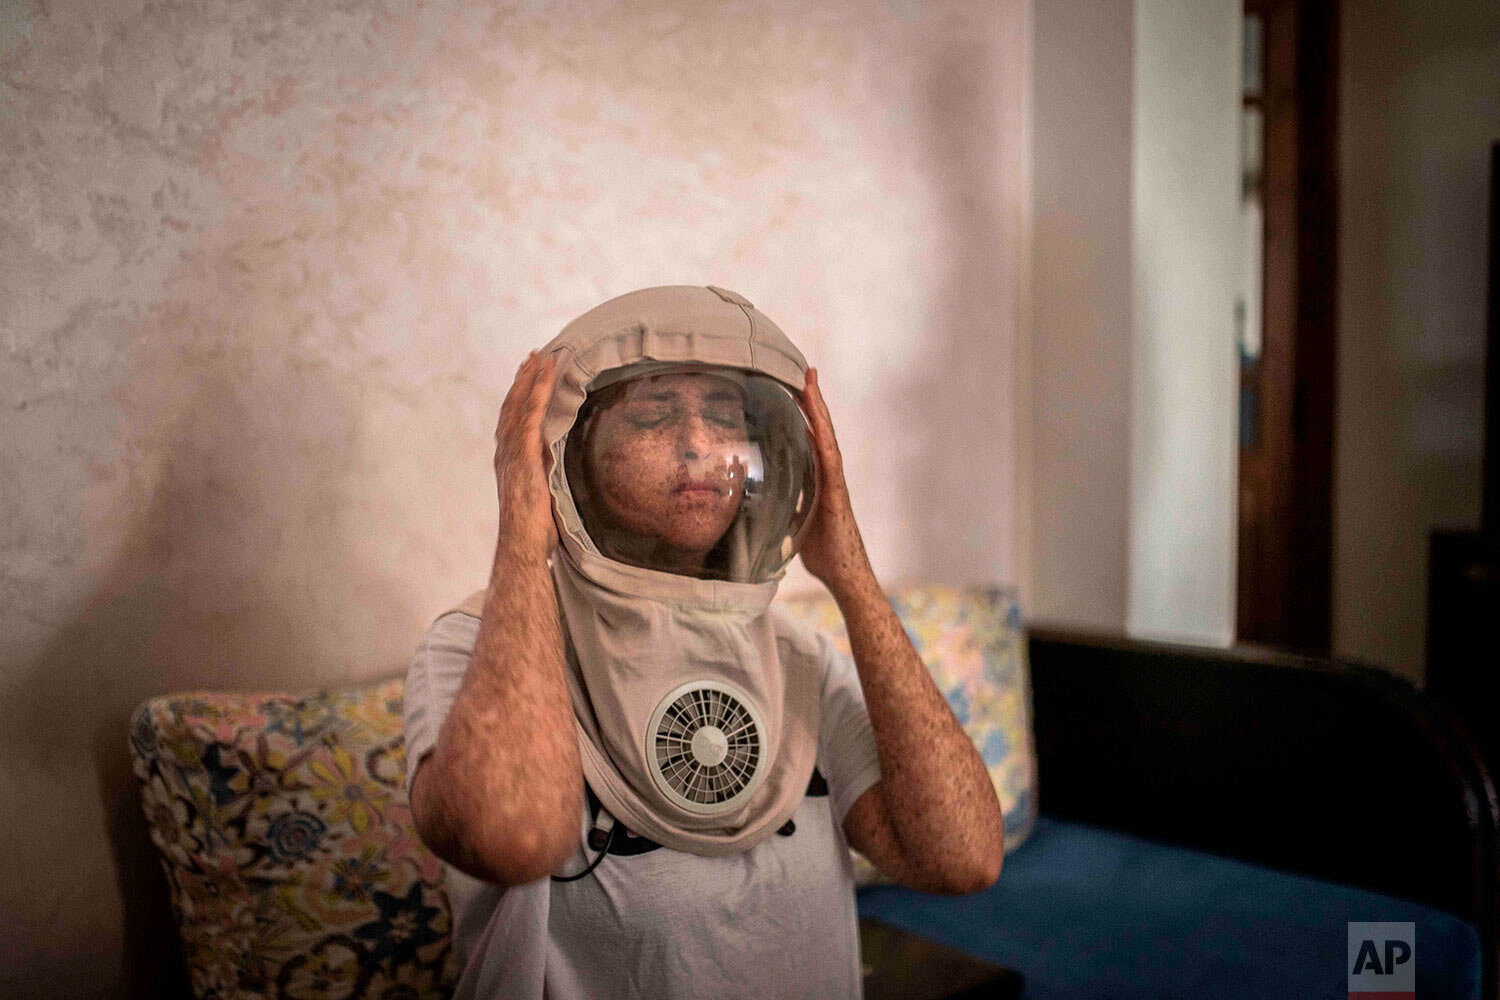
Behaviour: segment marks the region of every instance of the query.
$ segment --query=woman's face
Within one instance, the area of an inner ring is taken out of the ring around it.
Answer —
[[[682,373],[639,378],[626,384],[620,398],[597,414],[586,455],[587,470],[599,507],[614,526],[656,542],[663,556],[683,568],[697,568],[729,528],[739,508],[744,489],[746,463],[749,453],[742,390],[734,381],[710,374]]]

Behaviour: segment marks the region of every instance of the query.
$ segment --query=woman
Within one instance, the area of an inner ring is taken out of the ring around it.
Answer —
[[[781,331],[743,298],[723,289],[675,287],[632,292],[586,313],[522,366],[501,410],[495,453],[501,524],[489,588],[433,625],[412,664],[407,691],[408,772],[414,818],[425,842],[448,863],[462,996],[859,996],[860,980],[849,844],[898,881],[927,891],[972,892],[997,877],[1004,849],[999,806],[982,763],[913,649],[870,569],[849,502],[840,456],[815,374]],[[806,568],[831,590],[849,626],[853,663],[770,606],[784,567],[799,550]]]

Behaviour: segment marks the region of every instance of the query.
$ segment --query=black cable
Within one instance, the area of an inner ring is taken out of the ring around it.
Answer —
[[[600,852],[586,868],[577,874],[565,876],[551,875],[552,881],[562,883],[571,882],[584,878],[593,872],[609,852],[613,842],[618,823],[610,827],[605,843]]]

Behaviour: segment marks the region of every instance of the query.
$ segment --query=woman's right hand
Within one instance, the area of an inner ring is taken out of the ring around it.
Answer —
[[[496,431],[495,469],[499,506],[499,548],[511,555],[546,561],[558,541],[551,509],[551,497],[547,481],[547,455],[541,432],[542,421],[552,393],[556,375],[555,360],[551,355],[540,356],[534,350],[518,369],[515,379],[502,404]]]
[[[409,787],[413,818],[422,838],[439,858],[479,879],[502,886],[526,885],[558,870],[578,846],[578,817],[586,799],[556,594],[546,561],[556,543],[542,434],[543,417],[555,382],[554,362],[533,352],[520,367],[501,407],[496,433],[495,470],[499,496],[499,540],[478,630],[461,684],[443,720],[432,752],[419,763]]]

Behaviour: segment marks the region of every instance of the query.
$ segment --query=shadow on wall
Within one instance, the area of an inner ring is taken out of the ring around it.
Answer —
[[[20,685],[9,691],[23,723],[0,734],[0,747],[28,773],[41,774],[49,795],[21,806],[43,813],[55,810],[85,819],[96,815],[77,800],[88,794],[91,767],[116,880],[122,929],[120,995],[135,997],[189,996],[165,879],[142,810],[128,746],[129,721],[136,704],[154,695],[187,689],[261,689],[295,674],[288,667],[326,661],[330,644],[302,599],[316,571],[338,561],[349,539],[339,537],[339,507],[315,505],[304,481],[321,473],[310,459],[297,464],[295,442],[266,440],[289,422],[265,419],[264,377],[252,388],[220,351],[192,352],[194,367],[174,372],[175,384],[193,386],[179,395],[165,391],[145,418],[180,417],[159,464],[153,493],[125,519],[121,551],[75,619],[61,628]],[[27,969],[7,969],[8,980],[27,983],[49,996],[107,997],[112,991],[96,977],[107,970],[112,940],[65,941],[53,927],[38,930],[52,941],[32,950]],[[47,846],[62,883],[69,877],[68,858],[97,848],[93,830],[77,829],[75,839]],[[311,522],[317,548],[282,543],[284,521]],[[252,316],[255,304],[222,297],[205,308]],[[86,913],[108,912],[107,886],[90,887]],[[335,422],[347,430],[359,417],[350,399],[341,399]],[[65,934],[82,917],[50,908]],[[246,330],[220,315],[205,330]],[[335,385],[311,386],[327,400],[340,398]],[[81,746],[88,747],[87,763],[77,758]]]
[[[910,564],[932,578],[956,583],[993,581],[998,574],[1014,575],[1018,567],[999,564],[1013,557],[1000,525],[1012,518],[1014,435],[1011,419],[1016,403],[1000,395],[1014,385],[1014,342],[1016,327],[1014,220],[1008,218],[1004,148],[1010,136],[997,119],[1002,101],[1012,99],[994,85],[998,52],[978,40],[957,41],[935,56],[924,99],[925,157],[936,187],[936,207],[946,255],[933,274],[921,350],[925,364],[884,402],[901,427],[914,429],[915,448],[898,480],[907,490],[899,508],[909,513]],[[996,458],[1011,455],[1012,468],[1001,467]],[[973,579],[950,579],[956,572]]]

